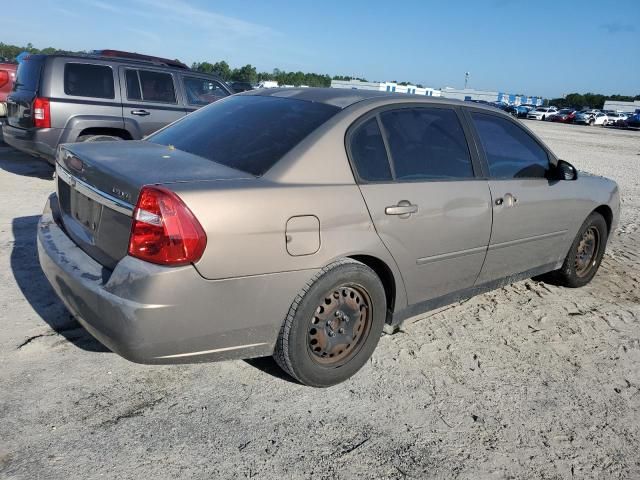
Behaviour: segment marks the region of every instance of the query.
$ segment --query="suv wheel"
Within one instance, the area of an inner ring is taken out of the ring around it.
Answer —
[[[386,318],[386,297],[381,281],[372,269],[362,263],[349,259],[343,259],[335,262],[324,268],[312,278],[296,297],[281,328],[274,353],[275,360],[281,368],[301,383],[316,387],[326,387],[342,382],[357,372],[371,356],[379,341]]]
[[[108,141],[119,141],[124,140],[120,137],[108,135],[84,135],[77,138],[77,142],[85,142]]]

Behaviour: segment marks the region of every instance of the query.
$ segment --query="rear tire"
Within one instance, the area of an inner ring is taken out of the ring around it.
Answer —
[[[344,381],[360,370],[371,356],[379,341],[386,318],[386,297],[382,283],[374,271],[364,264],[351,259],[341,259],[325,267],[308,282],[295,299],[281,328],[273,357],[281,368],[302,384],[315,387],[327,387]]]
[[[574,240],[561,268],[547,275],[543,280],[570,288],[578,288],[586,285],[591,281],[599,269],[605,250],[608,237],[608,228],[605,220],[602,215],[593,211],[584,222]]]
[[[77,142],[86,142],[109,141],[122,141],[123,139],[119,137],[115,136],[107,135],[84,135],[77,138]]]

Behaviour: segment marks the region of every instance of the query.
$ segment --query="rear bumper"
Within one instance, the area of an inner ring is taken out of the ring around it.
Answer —
[[[16,149],[32,155],[38,157],[46,159],[50,163],[54,165],[56,149],[63,129],[22,129],[11,126],[5,123],[2,127],[2,131],[4,142]]]
[[[74,244],[55,220],[50,205],[57,205],[57,198],[52,194],[39,223],[38,230],[38,251],[41,267],[55,291],[78,321],[99,341],[128,360],[140,363],[182,363],[255,357],[271,355],[282,322],[295,296],[315,271],[300,271],[211,281],[203,279],[192,265],[175,268],[158,266],[130,257],[123,258],[111,273]]]

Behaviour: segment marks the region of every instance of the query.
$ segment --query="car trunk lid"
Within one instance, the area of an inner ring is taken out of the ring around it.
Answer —
[[[256,178],[248,174],[222,165],[213,161],[166,146],[143,141],[85,143],[64,145],[60,150],[57,161],[57,187],[60,209],[60,221],[72,240],[89,255],[110,270],[127,254],[132,219],[132,213],[140,191],[144,185],[211,180],[220,181]]]

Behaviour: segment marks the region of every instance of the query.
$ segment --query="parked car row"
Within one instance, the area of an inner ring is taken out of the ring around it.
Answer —
[[[587,109],[580,110],[569,108],[558,109],[555,107],[552,106],[548,107],[539,107],[527,112],[526,119],[549,121],[563,123],[572,123],[590,126],[618,126],[620,127],[633,126],[634,122],[632,118],[634,114],[632,113],[617,112],[609,110]]]
[[[631,113],[617,112],[609,110],[564,108],[560,109],[554,106],[512,105],[501,102],[490,102],[479,100],[472,100],[471,102],[484,104],[490,106],[500,109],[518,118],[524,118],[532,120],[550,121],[561,123],[573,123],[591,126],[595,125],[600,126],[639,127],[637,118],[639,112]]]

